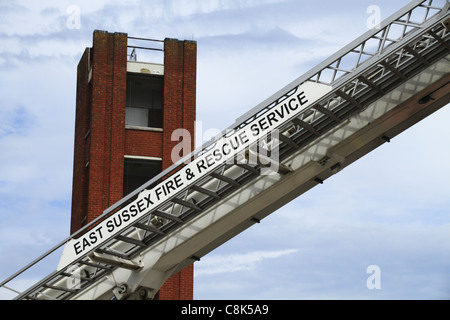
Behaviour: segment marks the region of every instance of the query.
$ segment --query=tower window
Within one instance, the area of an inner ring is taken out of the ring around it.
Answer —
[[[161,161],[155,160],[146,160],[140,159],[124,158],[124,170],[123,189],[124,197],[154,177],[162,171],[162,165]]]
[[[163,122],[163,114],[162,110],[163,98],[163,77],[161,76],[136,74],[128,73],[127,78],[127,90],[126,113],[126,125],[130,126],[147,127],[162,128]]]

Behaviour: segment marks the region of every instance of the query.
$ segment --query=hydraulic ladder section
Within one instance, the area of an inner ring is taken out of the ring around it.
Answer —
[[[146,299],[153,297],[167,278],[262,219],[280,207],[321,182],[438,109],[450,102],[450,60],[449,1],[415,0],[383,22],[379,29],[370,30],[322,63],[245,114],[220,135],[160,174],[108,209],[100,217],[0,284],[5,287],[25,270],[38,263],[51,252],[64,248],[58,268],[46,277],[18,295],[16,299]]]

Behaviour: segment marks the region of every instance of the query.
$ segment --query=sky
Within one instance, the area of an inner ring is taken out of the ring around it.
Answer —
[[[113,32],[126,32],[130,36],[157,39],[172,38],[195,40],[198,46],[197,67],[197,119],[200,124],[197,145],[208,138],[208,130],[224,130],[243,114],[367,31],[373,18],[373,8],[378,9],[382,20],[406,5],[409,1],[373,0],[320,0],[316,1],[280,0],[152,0],[148,1],[0,0],[0,260],[0,281],[9,276],[69,236],[72,181],[76,82],[77,65],[85,48],[92,46],[92,34],[95,29]],[[450,139],[450,106],[446,106],[316,187],[291,202],[196,262],[194,268],[194,299],[450,299],[450,293]],[[9,285],[21,291],[39,279],[33,274]],[[0,288],[0,299],[9,299],[15,294]],[[43,272],[44,276],[54,270],[53,265]]]

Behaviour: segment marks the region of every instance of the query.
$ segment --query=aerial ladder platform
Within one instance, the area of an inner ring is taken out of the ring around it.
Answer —
[[[234,124],[103,212],[99,217],[2,282],[0,286],[17,292],[17,300],[40,299],[64,300],[69,299],[152,299],[168,278],[275,211],[282,206],[325,180],[450,102],[450,0],[415,0],[357,39],[237,119]],[[11,283],[27,270],[40,264],[46,257],[57,251],[61,259],[54,271],[24,291],[19,292],[11,288]]]

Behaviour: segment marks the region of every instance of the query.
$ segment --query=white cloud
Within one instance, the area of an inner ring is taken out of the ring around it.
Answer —
[[[214,12],[220,11],[235,10],[239,10],[263,6],[269,4],[284,2],[285,0],[218,0],[206,1],[176,0],[171,0],[169,1],[164,1],[164,8],[171,12],[177,16],[188,16],[196,14],[210,14]]]
[[[1,5],[2,13],[2,18],[0,24],[1,33],[10,36],[26,36],[38,34],[42,34],[46,35],[54,32],[62,28],[61,18],[64,13],[57,9],[49,10],[42,6],[42,3],[36,7],[37,2],[33,1],[23,2],[23,5],[10,3]]]
[[[241,254],[218,255],[206,256],[201,262],[196,264],[195,272],[195,276],[242,271],[255,269],[263,260],[268,259],[280,258],[280,257],[294,253],[298,250],[289,249],[288,250],[270,251],[257,251]]]

